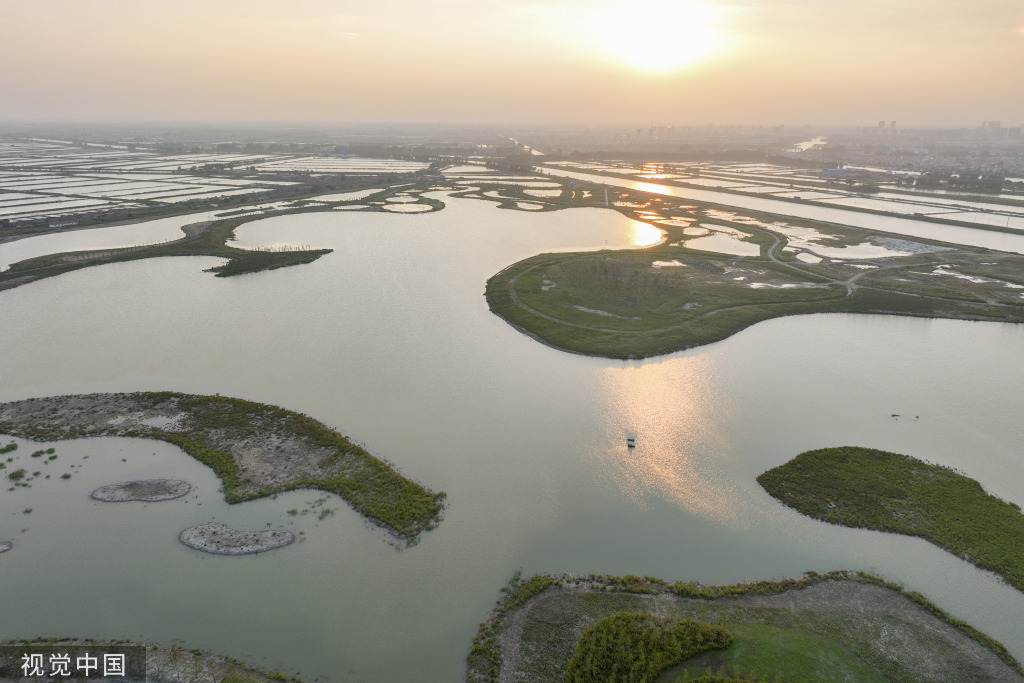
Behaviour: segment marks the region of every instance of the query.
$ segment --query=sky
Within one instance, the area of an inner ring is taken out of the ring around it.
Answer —
[[[1024,2],[1017,0],[713,0],[255,0],[0,0],[0,121],[305,122],[416,122],[623,125],[785,124],[868,125],[895,119],[902,126],[976,126],[989,119],[1014,127],[1024,122]]]

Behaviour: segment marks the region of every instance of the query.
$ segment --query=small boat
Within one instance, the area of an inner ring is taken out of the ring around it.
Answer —
[[[631,449],[636,447],[635,446],[635,438],[633,437],[627,437],[626,441],[627,443],[627,448]]]

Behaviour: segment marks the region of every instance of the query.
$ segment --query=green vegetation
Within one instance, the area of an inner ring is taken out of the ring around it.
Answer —
[[[385,198],[394,191],[385,186],[370,198],[353,201],[318,201],[317,193],[291,198],[286,206],[273,210],[246,213],[244,208],[223,214],[220,220],[182,226],[186,236],[180,239],[156,244],[120,248],[58,253],[41,256],[14,263],[0,275],[0,290],[17,287],[40,279],[91,266],[150,258],[177,256],[212,256],[227,259],[227,263],[207,269],[218,277],[226,277],[309,263],[332,251],[328,249],[310,249],[287,247],[262,248],[249,250],[228,246],[227,242],[233,238],[235,229],[246,222],[261,219],[271,215],[277,216],[316,211],[331,211],[336,206],[368,203],[367,211],[385,211]],[[434,211],[443,209],[443,202],[421,194],[432,186],[432,182],[421,182],[412,186],[403,185],[401,191],[406,196],[416,196],[418,203],[427,205]],[[266,204],[265,197],[258,202]]]
[[[0,275],[0,289],[15,287],[36,280],[95,265],[158,257],[179,256],[214,256],[228,259],[228,263],[211,269],[217,276],[222,277],[273,269],[310,262],[330,252],[330,249],[308,250],[245,250],[225,245],[238,226],[258,216],[250,216],[203,223],[183,227],[186,237],[173,241],[151,245],[89,251],[67,252],[36,257],[15,263]]]
[[[692,681],[694,676],[705,676],[708,671],[727,672],[736,679],[755,680],[782,680],[792,683],[832,680],[850,680],[866,683],[884,683],[887,679],[874,671],[843,645],[830,638],[810,633],[802,629],[762,624],[730,624],[730,631],[734,637],[734,644],[730,648],[695,658],[671,669],[658,679],[659,683],[680,683]]]
[[[757,480],[772,496],[805,515],[839,525],[906,534],[923,538],[978,566],[998,573],[1019,590],[1024,590],[1024,519],[1018,505],[1004,501],[985,492],[979,483],[949,468],[920,461],[909,456],[861,447],[836,447],[804,452],[785,464],[761,474]]]
[[[528,334],[559,349],[614,358],[641,358],[718,341],[758,322],[781,316],[826,312],[867,313],[1024,322],[1024,301],[1020,296],[1024,260],[1021,256],[881,235],[864,230],[809,221],[778,221],[779,217],[756,213],[740,214],[706,206],[693,206],[675,198],[647,196],[637,192],[614,190],[617,208],[631,218],[651,222],[667,233],[664,243],[646,249],[537,255],[506,268],[487,281],[486,296],[491,310]],[[758,256],[736,256],[688,247],[702,232],[719,231],[718,239],[732,238],[760,249]],[[885,258],[818,258],[808,253],[808,242],[832,249],[854,248],[866,244],[878,254],[880,245],[905,255]],[[792,247],[791,234],[812,235]],[[796,257],[811,256],[812,264]]]
[[[584,631],[567,666],[566,683],[603,683],[607,681],[626,683],[651,683],[659,673],[702,652],[730,647],[733,638],[725,629],[695,621],[669,617],[659,617],[639,612],[621,612],[600,619]]]
[[[514,574],[490,617],[481,625],[468,658],[467,681],[496,681],[507,676],[524,681],[564,681],[581,636],[589,627],[610,616],[622,613],[648,614],[653,623],[661,619],[692,620],[721,627],[733,635],[733,644],[726,649],[705,652],[665,670],[656,680],[660,683],[683,683],[714,676],[729,679],[797,683],[852,681],[871,683],[888,680],[954,681],[989,681],[1003,663],[1019,675],[1024,671],[1001,644],[944,612],[918,593],[904,592],[899,585],[863,572],[840,571],[825,573],[808,572],[803,578],[709,587],[691,582],[669,582],[652,577],[589,575],[537,575],[526,581]],[[981,656],[970,640],[982,645],[990,654]]]
[[[203,396],[166,392],[143,392],[128,394],[100,394],[33,399],[3,404],[9,419],[0,423],[0,432],[41,440],[53,440],[94,436],[127,436],[157,439],[172,443],[214,470],[223,482],[226,501],[233,503],[269,496],[279,492],[302,488],[318,489],[339,495],[361,514],[408,542],[414,542],[422,531],[433,529],[440,519],[445,493],[434,493],[400,475],[389,465],[311,417],[270,405],[219,396]],[[167,418],[166,427],[155,427],[136,417],[143,414]],[[111,424],[111,420],[131,414],[134,418]]]
[[[478,680],[492,682],[497,682],[501,663],[500,651],[497,642],[497,637],[504,628],[504,618],[532,597],[541,593],[553,586],[561,585],[561,582],[547,574],[538,574],[523,582],[521,576],[521,570],[517,569],[506,585],[501,590],[503,596],[487,621],[482,623],[474,639],[467,661],[469,672],[468,680]]]
[[[19,481],[25,477],[26,471],[25,469],[18,469],[13,471],[8,474],[8,479],[15,482]]]
[[[13,451],[17,449],[17,444],[13,441],[0,448],[0,454],[5,454]]]

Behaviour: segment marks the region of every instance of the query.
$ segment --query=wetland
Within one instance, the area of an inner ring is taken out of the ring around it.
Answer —
[[[653,577],[589,575],[537,575],[521,582],[514,576],[504,597],[480,629],[469,658],[469,681],[636,681],[683,682],[704,674],[728,675],[743,680],[783,680],[805,683],[849,681],[1024,681],[1019,664],[1002,647],[968,625],[949,616],[918,594],[903,592],[899,586],[864,572],[832,572],[824,574],[808,573],[801,579],[727,586],[705,586],[684,582],[671,583]],[[676,634],[658,634],[650,624],[676,624]],[[628,628],[639,619],[647,629]]]
[[[517,328],[550,345],[567,351],[617,358],[643,358],[718,341],[746,327],[774,317],[821,312],[845,312],[1019,322],[1024,321],[1024,257],[926,240],[911,240],[849,227],[775,217],[755,212],[730,211],[671,198],[614,190],[615,204],[624,214],[659,227],[667,235],[661,243],[641,251],[537,255],[504,269],[488,281],[487,296],[492,310]]]
[[[756,485],[755,476],[808,449],[846,442],[912,454],[963,470],[1004,501],[1024,501],[1019,472],[1021,327],[958,320],[858,315],[804,315],[764,321],[712,344],[640,362],[565,354],[526,337],[489,312],[483,285],[494,273],[534,255],[630,248],[629,257],[684,264],[661,268],[675,274],[706,258],[729,264],[733,257],[676,246],[671,232],[660,247],[679,252],[669,258],[638,251],[664,236],[653,224],[603,207],[604,191],[575,187],[586,207],[528,194],[524,185],[481,200],[430,189],[426,195],[446,208],[412,215],[358,209],[272,216],[238,226],[236,248],[251,249],[302,243],[333,250],[311,263],[222,280],[201,273],[223,259],[195,255],[103,264],[0,293],[12,338],[25,340],[0,358],[0,401],[78,394],[165,391],[211,397],[217,392],[302,413],[385,455],[404,476],[448,492],[444,521],[414,546],[395,553],[352,506],[333,507],[336,494],[289,489],[231,506],[215,473],[171,443],[132,436],[62,435],[52,467],[75,465],[71,479],[41,477],[3,494],[16,504],[0,517],[0,541],[16,542],[3,557],[6,584],[15,588],[0,636],[64,634],[184,642],[322,680],[459,680],[475,629],[511,570],[649,575],[710,585],[798,576],[807,570],[864,569],[900,583],[1004,644],[1015,658],[1024,655],[1020,634],[1021,594],[989,574],[924,541],[819,523],[782,506]],[[229,558],[194,552],[174,540],[182,529],[214,520],[236,529],[283,528],[297,537],[285,550]],[[182,499],[124,509],[88,499],[103,483],[171,477],[194,484]],[[951,250],[890,258],[940,258],[946,272],[1011,282],[1008,276],[956,267]],[[812,280],[785,268],[809,265],[779,250],[780,269],[759,282],[782,285]],[[827,246],[842,248],[866,243],[895,252],[906,249],[874,230]],[[7,471],[28,467],[40,444],[19,435]],[[938,274],[934,280],[1002,296],[1013,288]],[[787,295],[844,294],[834,282],[827,287],[772,290]],[[700,220],[754,235],[753,228],[719,215]],[[832,277],[863,271],[822,257]],[[117,558],[125,544],[143,551],[130,568]],[[37,605],[73,601],[78,610],[40,611]],[[626,453],[625,434],[638,435],[636,451]],[[772,238],[746,238],[764,253]],[[515,210],[527,198],[546,210]],[[891,413],[920,415],[921,420],[893,420]],[[93,531],[117,526],[117,537]]]
[[[444,494],[431,492],[406,479],[359,446],[311,418],[273,406],[219,396],[199,396],[169,392],[142,392],[127,394],[97,394],[51,397],[0,404],[0,433],[51,441],[102,436],[153,438],[172,443],[213,470],[222,481],[227,502],[237,503],[297,488],[315,488],[336,493],[366,517],[409,543],[440,520]]]

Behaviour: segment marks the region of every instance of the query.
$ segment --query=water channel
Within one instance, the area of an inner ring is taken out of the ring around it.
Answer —
[[[707,190],[677,187],[654,183],[635,181],[598,174],[573,171],[552,167],[544,167],[538,170],[548,175],[600,183],[658,194],[783,215],[842,224],[868,229],[1018,253],[1024,253],[1024,234],[1019,234],[941,224],[909,218],[881,215],[843,209]]]
[[[645,361],[625,362],[562,353],[524,336],[489,312],[482,293],[487,277],[518,260],[545,251],[638,245],[646,231],[617,213],[596,208],[540,213],[499,210],[490,202],[450,199],[441,212],[414,215],[325,212],[262,219],[238,229],[239,246],[306,244],[336,251],[308,265],[221,280],[201,271],[218,261],[207,257],[154,259],[84,269],[0,293],[4,331],[0,367],[0,401],[67,393],[166,389],[237,396],[305,412],[342,431],[423,484],[449,494],[445,520],[416,546],[398,551],[335,497],[303,491],[227,507],[209,470],[166,444],[125,438],[56,443],[58,457],[30,487],[0,494],[0,538],[16,545],[0,557],[0,638],[46,635],[149,639],[204,648],[326,681],[458,681],[473,634],[513,570],[624,573],[715,583],[799,576],[804,570],[865,569],[902,583],[999,640],[1024,659],[1024,594],[921,540],[831,526],[802,517],[772,500],[753,478],[808,448],[852,444],[888,449],[956,467],[1002,498],[1024,505],[1022,325],[821,314],[768,321],[710,346]],[[286,527],[300,534],[300,543],[259,556],[216,557],[189,550],[175,539],[184,527],[213,519],[240,528]],[[195,485],[186,499],[158,504],[102,504],[87,497],[99,484],[155,476],[182,477]],[[20,466],[31,467],[33,444],[19,439]],[[626,433],[638,436],[635,452],[625,449]]]

